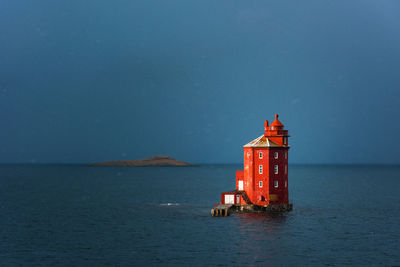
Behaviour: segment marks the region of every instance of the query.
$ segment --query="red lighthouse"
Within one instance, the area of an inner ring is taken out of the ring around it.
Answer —
[[[231,209],[235,207],[238,210],[249,210],[284,211],[291,210],[292,206],[289,202],[288,189],[288,152],[289,148],[288,141],[288,131],[284,129],[284,125],[278,120],[278,114],[276,114],[275,119],[270,125],[265,120],[265,129],[264,134],[243,146],[244,150],[244,170],[236,171],[236,190],[226,192],[221,194],[221,205],[225,207],[226,216],[228,212],[227,206]]]

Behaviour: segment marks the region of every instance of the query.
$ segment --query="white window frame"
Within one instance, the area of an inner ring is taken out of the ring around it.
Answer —
[[[274,165],[274,173],[277,174],[279,173],[279,169],[278,165]]]
[[[235,202],[235,196],[231,194],[226,194],[224,197],[224,203],[227,204],[234,204]]]
[[[259,165],[259,174],[263,174],[263,165]]]
[[[262,159],[263,157],[263,153],[261,152],[259,152],[259,158]]]
[[[263,186],[263,182],[261,181],[259,181],[259,187],[262,188]]]
[[[274,152],[274,158],[277,159],[278,159],[279,153],[278,152]]]
[[[274,182],[274,187],[277,188],[278,188],[279,184],[279,183],[276,179]]]

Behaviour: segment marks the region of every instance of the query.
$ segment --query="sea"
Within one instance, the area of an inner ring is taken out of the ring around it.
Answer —
[[[210,210],[220,199],[220,192],[235,189],[235,171],[241,169],[242,165],[201,165],[193,167],[91,167],[83,165],[67,165],[14,164],[0,166],[0,266],[217,266],[400,266],[400,166],[356,165],[289,165],[289,197],[294,209],[286,213],[255,213],[233,214],[228,217],[211,217]]]

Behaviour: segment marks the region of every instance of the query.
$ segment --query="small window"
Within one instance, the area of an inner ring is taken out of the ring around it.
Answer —
[[[274,165],[274,173],[277,174],[278,174],[278,165]]]
[[[261,152],[259,152],[259,158],[262,159],[263,157],[263,153]]]
[[[285,174],[287,174],[287,165],[285,163]]]
[[[259,187],[262,188],[263,186],[263,182],[261,181],[259,181]]]
[[[285,181],[285,189],[287,186],[287,181]]]
[[[278,159],[278,152],[274,152],[274,158],[277,159]]]
[[[284,143],[286,146],[287,142],[287,137],[284,137]]]
[[[274,187],[277,188],[278,188],[278,181],[274,181]]]
[[[285,151],[285,159],[287,159],[287,151]]]
[[[250,156],[250,153],[248,151],[247,153],[247,158],[251,157]]]
[[[262,174],[263,172],[263,165],[259,165],[259,174]]]

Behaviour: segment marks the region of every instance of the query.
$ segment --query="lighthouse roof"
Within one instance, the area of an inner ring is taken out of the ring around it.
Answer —
[[[277,114],[275,114],[275,119],[271,124],[270,126],[279,127],[284,127],[284,126],[278,119],[279,115]]]
[[[263,135],[261,135],[261,136],[257,138],[245,145],[243,146],[246,147],[286,147],[288,146],[283,146],[271,140]]]

